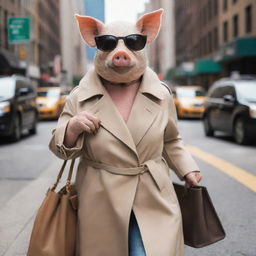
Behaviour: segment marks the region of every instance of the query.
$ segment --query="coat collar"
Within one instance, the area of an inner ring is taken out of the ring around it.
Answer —
[[[96,72],[92,69],[84,76],[79,85],[78,101],[81,102],[97,95],[102,95],[102,97],[93,105],[88,109],[89,112],[98,116],[101,121],[101,125],[130,148],[135,154],[139,162],[139,158],[137,148],[138,145],[152,125],[160,110],[159,104],[146,95],[149,94],[160,100],[164,97],[163,93],[161,89],[162,85],[156,74],[149,68],[147,68],[144,74],[127,122],[126,124],[112,100],[110,96],[102,84]]]
[[[81,80],[79,84],[79,90],[78,101],[80,102],[88,99],[94,96],[99,95],[103,95],[104,93],[103,86],[99,78],[93,67],[92,69],[87,72],[86,74]]]
[[[147,67],[143,75],[142,81],[140,86],[139,91],[144,94],[148,94],[152,95],[157,98],[161,100],[162,100],[165,98],[161,89],[162,87],[161,82],[158,77],[156,73],[151,69],[148,67]]]
[[[79,84],[79,93],[78,98],[79,102],[86,100],[94,96],[99,95],[104,95],[106,92],[101,82],[99,77],[94,68],[92,68],[92,69],[88,71],[86,75],[82,78]],[[148,67],[147,67],[143,75],[141,84],[139,90],[142,94],[149,94],[161,100],[164,98],[163,93],[161,90],[161,82],[155,73]]]

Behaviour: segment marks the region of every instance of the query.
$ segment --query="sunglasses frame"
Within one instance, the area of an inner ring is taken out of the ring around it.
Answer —
[[[118,44],[118,41],[122,39],[127,48],[133,51],[139,51],[143,49],[144,48],[145,48],[147,41],[147,35],[139,34],[131,34],[123,37],[119,37],[112,35],[103,35],[95,36],[95,40],[97,48],[98,49],[105,52],[110,52],[116,48]],[[139,36],[143,38],[144,40],[145,38],[145,45],[139,50],[135,50],[131,48],[130,48],[128,44],[127,46],[126,38],[130,36]],[[110,50],[104,50],[100,47],[98,45],[99,39],[105,36],[110,36],[116,39],[116,44],[114,48]]]

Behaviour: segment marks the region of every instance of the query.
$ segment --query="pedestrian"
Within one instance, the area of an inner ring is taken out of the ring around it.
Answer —
[[[172,95],[168,88],[160,81],[158,77],[147,65],[145,45],[152,42],[157,36],[161,23],[162,9],[144,15],[134,24],[126,22],[114,22],[107,25],[92,17],[76,15],[81,35],[87,44],[92,47],[97,46],[97,50],[94,62],[94,67],[83,77],[78,86],[74,88],[68,97],[64,108],[50,142],[50,149],[59,157],[63,159],[70,159],[80,157],[75,183],[77,188],[79,201],[78,214],[78,225],[77,256],[184,256],[184,245],[181,214],[174,188],[170,178],[169,167],[173,170],[181,180],[185,180],[189,185],[197,185],[201,178],[200,170],[184,146],[177,129],[175,108]]]

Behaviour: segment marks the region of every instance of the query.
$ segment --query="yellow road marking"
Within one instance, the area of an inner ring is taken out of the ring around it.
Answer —
[[[215,167],[221,171],[228,175],[248,188],[256,192],[256,176],[243,169],[240,168],[220,158],[206,152],[202,150],[197,147],[189,145],[185,147],[189,150],[191,154]]]

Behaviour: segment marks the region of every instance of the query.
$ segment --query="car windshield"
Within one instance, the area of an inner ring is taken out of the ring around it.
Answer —
[[[237,95],[240,99],[244,99],[250,101],[250,100],[255,101],[256,101],[256,83],[255,81],[252,81],[248,82],[242,82],[237,85]]]
[[[191,98],[201,96],[205,96],[205,92],[204,90],[194,89],[183,89],[179,88],[181,89],[177,89],[176,93],[179,98]]]
[[[4,78],[0,78],[0,99],[3,98],[8,98],[13,97],[13,96],[15,92],[15,80],[9,77],[2,77]]]
[[[50,90],[44,91],[39,91],[38,94],[39,97],[56,98],[58,98],[60,94],[60,92],[57,88],[56,90],[54,89]]]

